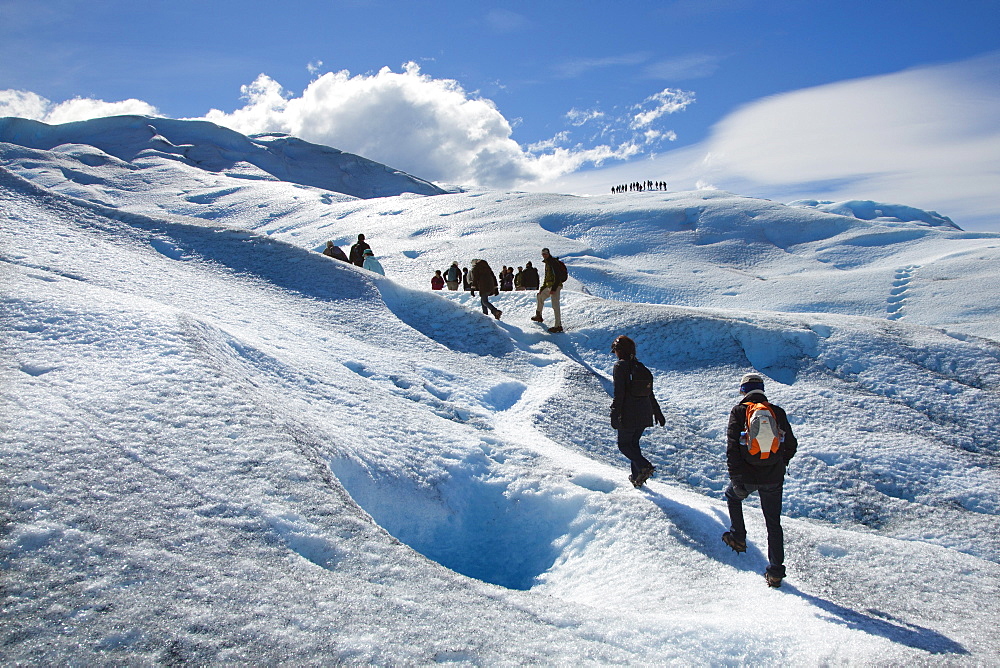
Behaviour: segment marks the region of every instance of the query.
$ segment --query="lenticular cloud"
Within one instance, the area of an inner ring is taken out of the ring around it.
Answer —
[[[455,79],[436,79],[421,73],[417,65],[409,62],[399,74],[386,67],[373,75],[351,75],[347,70],[320,75],[297,97],[288,94],[277,81],[263,74],[242,91],[247,104],[231,113],[213,109],[204,118],[247,134],[280,131],[360,155],[438,181],[508,187],[527,182],[542,181],[565,174],[588,162],[597,163],[610,158],[626,158],[635,151],[632,146],[553,150],[542,156],[525,150],[511,138],[511,125],[490,100],[470,96]]]

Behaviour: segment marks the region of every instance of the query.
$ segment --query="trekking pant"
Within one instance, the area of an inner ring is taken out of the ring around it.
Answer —
[[[450,291],[454,291],[458,289],[458,285],[459,285],[458,281],[446,281],[447,286]]]
[[[642,455],[639,443],[646,428],[639,428],[619,428],[617,434],[619,450],[630,460],[632,478],[636,477],[640,471],[644,468],[652,467],[651,462]]]
[[[782,504],[783,482],[767,484],[747,484],[735,485],[731,482],[725,492],[731,523],[731,532],[745,541],[746,533],[742,503],[752,492],[757,491],[760,498],[760,503],[766,526],[768,543],[768,573],[779,578],[784,578],[786,574],[784,563],[783,530],[780,523],[780,516]]]
[[[495,317],[501,311],[491,304],[488,300],[488,295],[484,292],[480,291],[480,294],[483,314],[492,313]]]
[[[561,327],[561,312],[559,298],[561,288],[554,291],[547,287],[541,289],[537,295],[536,316],[541,318],[545,300],[550,298],[555,319],[555,327]]]

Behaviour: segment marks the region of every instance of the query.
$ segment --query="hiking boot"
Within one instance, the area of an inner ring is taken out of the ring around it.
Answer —
[[[636,477],[637,486],[641,486],[651,477],[655,470],[655,467],[649,466],[641,469]]]
[[[637,488],[641,487],[643,483],[638,481],[630,474],[628,477],[629,481],[633,486],[633,487]]]
[[[764,576],[766,581],[767,585],[772,588],[781,588],[782,578],[773,575],[769,573],[765,572]]]
[[[745,540],[738,537],[729,530],[722,535],[722,541],[728,546],[738,553],[742,553],[747,550],[747,546]]]
[[[537,322],[544,322],[544,320],[541,316],[536,314],[536,315],[531,318],[532,321]]]
[[[494,312],[494,315],[495,319],[500,320],[502,313],[502,311],[498,310]]]
[[[550,333],[563,333],[564,329],[560,326],[556,327],[552,327],[548,329],[549,334]]]

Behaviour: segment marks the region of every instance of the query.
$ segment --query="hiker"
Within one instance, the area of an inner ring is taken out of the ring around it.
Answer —
[[[475,296],[475,287],[472,281],[472,277],[470,273],[468,268],[464,267],[462,268],[463,276],[463,290],[470,292],[471,296]]]
[[[514,287],[515,291],[524,291],[523,280],[524,268],[521,266],[517,266],[517,271],[514,276]]]
[[[502,312],[488,301],[488,297],[499,294],[497,277],[491,268],[485,260],[473,259],[470,274],[470,280],[473,291],[479,291],[481,300],[482,310],[484,315],[491,312],[496,319],[500,319]]]
[[[539,277],[537,269],[533,267],[531,262],[527,261],[522,276],[522,288],[525,290],[538,290],[539,286]]]
[[[728,423],[726,454],[730,483],[725,492],[732,527],[722,535],[722,541],[739,553],[746,551],[746,530],[743,513],[742,502],[754,491],[758,492],[767,532],[768,548],[768,565],[764,575],[769,587],[779,587],[786,574],[784,563],[783,531],[780,522],[784,476],[788,462],[796,454],[797,444],[785,411],[779,406],[769,403],[764,392],[763,376],[751,372],[742,378],[739,390],[744,398],[731,410]]]
[[[326,248],[321,252],[326,256],[347,262],[349,262],[349,259],[342,249],[331,241],[326,241]]]
[[[357,242],[351,246],[349,257],[351,262],[357,266],[362,267],[364,264],[364,259],[365,251],[370,250],[370,246],[365,241],[365,234],[359,234]]]
[[[370,248],[363,252],[363,261],[362,265],[364,269],[377,273],[384,276],[385,274],[384,270],[379,261],[374,255]]]
[[[434,275],[431,280],[431,284],[432,290],[440,290],[444,289],[445,281],[440,270],[436,270]]]
[[[444,279],[450,292],[458,289],[458,285],[463,279],[463,274],[458,265],[458,261],[453,261],[450,267],[444,272]]]
[[[613,341],[611,350],[617,357],[613,372],[614,386],[610,417],[612,427],[617,430],[617,442],[619,450],[630,460],[631,470],[629,481],[637,488],[642,486],[656,469],[642,454],[639,443],[646,428],[653,426],[654,422],[665,427],[665,419],[653,392],[653,377],[647,368],[636,359],[636,347],[634,341],[626,335],[620,335]]]
[[[562,333],[560,304],[559,299],[563,283],[565,279],[565,266],[557,257],[551,256],[548,248],[543,248],[541,253],[545,267],[545,278],[541,288],[537,294],[536,313],[530,320],[538,322],[544,322],[542,315],[545,300],[550,298],[555,318],[555,325],[547,330],[551,333]]]
[[[514,285],[514,272],[512,267],[504,266],[500,276],[500,291],[513,291]]]

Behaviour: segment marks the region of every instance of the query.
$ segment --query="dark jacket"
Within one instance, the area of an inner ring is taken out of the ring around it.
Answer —
[[[523,270],[521,284],[526,289],[539,289],[539,275],[537,269],[532,266],[528,266]]]
[[[787,465],[797,451],[797,440],[793,433],[785,411],[781,407],[769,402],[763,393],[756,392],[751,394],[731,410],[727,428],[727,465],[730,478],[734,483],[763,484],[779,483],[783,481]],[[768,402],[773,409],[780,429],[784,432],[784,439],[779,448],[779,456],[773,466],[760,466],[748,463],[744,458],[740,441],[741,432],[747,430],[746,415],[747,405],[751,402]]]
[[[346,262],[350,262],[347,256],[340,247],[336,245],[326,247],[323,251],[323,254],[330,257]]]
[[[496,275],[485,260],[481,260],[474,264],[470,272],[470,281],[472,290],[482,293],[488,296],[498,294],[498,283]]]
[[[364,260],[364,251],[370,249],[370,246],[364,241],[360,241],[351,246],[349,258],[351,262],[357,266],[363,266]]]
[[[655,396],[651,389],[648,396],[634,396],[629,390],[632,368],[639,362],[633,357],[628,360],[618,360],[615,365],[613,373],[614,383],[614,396],[611,408],[611,414],[612,426],[616,429],[634,429],[650,427],[654,425],[654,417],[658,422],[663,422],[663,416]]]

